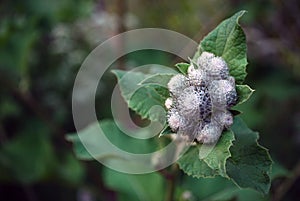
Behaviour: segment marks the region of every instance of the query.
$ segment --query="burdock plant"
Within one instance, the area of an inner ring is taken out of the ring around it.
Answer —
[[[222,22],[201,41],[195,54],[188,63],[180,63],[176,65],[177,73],[151,73],[116,70],[112,71],[117,76],[120,90],[129,108],[144,118],[154,121],[161,121],[162,117],[165,121],[164,127],[156,141],[151,143],[162,142],[164,137],[175,136],[181,136],[192,144],[187,151],[183,153],[182,157],[176,162],[181,170],[192,177],[201,178],[221,176],[232,181],[241,188],[251,188],[265,194],[269,192],[270,182],[271,160],[267,149],[258,144],[258,133],[250,130],[239,116],[239,111],[235,110],[236,105],[242,104],[249,99],[253,92],[251,88],[243,83],[246,76],[247,57],[246,52],[246,38],[238,20],[244,15],[245,11],[240,11]],[[102,128],[112,136],[116,133],[121,133],[114,123],[105,121]],[[83,155],[83,148],[78,142],[78,138],[70,137],[75,143],[78,156],[85,159],[93,158],[87,154]],[[163,117],[156,112],[150,111],[152,107],[158,105],[166,111]],[[208,147],[210,151],[203,157],[199,153]],[[135,146],[122,140],[118,141],[126,146]],[[108,161],[109,153],[103,156]],[[121,136],[115,140],[125,138]],[[88,143],[102,143],[90,141]],[[88,129],[82,132],[91,132]],[[135,91],[131,91],[134,87]]]
[[[247,59],[246,50],[246,37],[239,23],[240,17],[244,15],[245,11],[240,11],[224,21],[206,36],[200,43],[197,51],[189,63],[180,63],[176,65],[179,73],[171,75],[166,73],[151,74],[131,73],[136,77],[140,77],[141,81],[139,90],[129,99],[124,97],[130,108],[145,118],[158,121],[158,117],[146,110],[159,102],[166,111],[166,126],[159,136],[179,135],[183,136],[194,143],[177,162],[180,168],[187,174],[196,178],[221,176],[231,180],[240,187],[251,188],[263,193],[268,193],[270,186],[270,174],[272,162],[267,149],[258,144],[258,133],[251,131],[239,116],[239,112],[234,110],[234,106],[241,104],[248,100],[254,91],[247,85],[243,84],[246,74]],[[203,158],[199,154],[199,150],[211,145],[213,145],[209,154]],[[119,82],[121,91],[127,90],[124,83],[131,82],[128,75],[127,82]],[[114,71],[120,81],[125,71]],[[147,101],[142,99],[142,93],[147,91]]]

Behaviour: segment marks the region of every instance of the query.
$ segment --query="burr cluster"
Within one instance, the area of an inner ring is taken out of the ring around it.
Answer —
[[[225,61],[220,57],[218,57],[211,53],[203,52],[195,63],[191,63],[188,69],[187,76],[180,74],[173,76],[168,83],[168,88],[170,92],[170,97],[165,101],[165,105],[168,110],[167,121],[171,129],[178,134],[187,136],[192,140],[196,140],[200,143],[209,144],[215,143],[221,135],[223,130],[230,127],[233,123],[233,117],[229,109],[237,103],[237,95],[235,87],[235,79],[229,75],[229,68]]]

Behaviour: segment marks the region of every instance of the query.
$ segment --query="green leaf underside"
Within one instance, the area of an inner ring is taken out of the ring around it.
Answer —
[[[231,128],[235,135],[236,140],[230,150],[232,156],[227,160],[226,167],[228,176],[239,186],[243,188],[251,188],[265,194],[269,191],[270,185],[270,175],[272,162],[269,154],[267,150],[263,147],[258,144],[258,133],[254,132],[248,128],[244,122],[239,118],[235,117],[233,126]]]
[[[234,139],[234,134],[230,131],[225,131],[220,138],[218,142],[208,155],[202,159],[199,158],[199,151],[204,153],[212,148],[207,145],[199,145],[191,147],[179,160],[178,163],[181,169],[187,174],[197,178],[204,177],[213,177],[217,175],[220,175],[227,178],[225,166],[226,164],[226,160],[231,156],[229,150],[230,146],[231,146]]]
[[[248,85],[236,85],[236,89],[238,96],[238,103],[236,104],[241,104],[245,102],[250,98],[254,91],[255,90],[251,89]]]
[[[231,76],[235,77],[236,83],[238,84],[242,84],[247,74],[246,71],[247,60],[246,55],[246,38],[244,33],[242,29],[239,24],[239,19],[244,15],[245,11],[240,11],[231,17],[225,20],[219,25],[202,40],[199,46],[198,52],[195,54],[194,59],[196,59],[204,51],[213,53],[217,56],[222,57],[227,63],[229,67],[230,73]]]
[[[187,71],[189,66],[191,65],[187,63],[179,63],[175,64],[175,65],[179,71],[180,72],[185,75],[187,75]]]

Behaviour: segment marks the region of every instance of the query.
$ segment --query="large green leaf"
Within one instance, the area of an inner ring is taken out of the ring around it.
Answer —
[[[203,177],[212,177],[216,175],[221,175],[219,176],[227,177],[226,172],[226,161],[231,155],[229,149],[232,145],[234,138],[234,134],[230,131],[225,131],[222,135],[216,145],[198,145],[195,147],[191,147],[189,151],[188,151],[180,158],[178,162],[182,170],[188,174],[198,178]]]
[[[247,47],[246,46],[246,38],[244,33],[242,29],[239,24],[240,17],[244,15],[245,11],[240,11],[231,17],[225,20],[219,25],[202,40],[199,47],[198,52],[195,54],[194,59],[198,57],[204,51],[213,53],[218,56],[220,56],[226,61],[229,66],[231,76],[234,76],[237,84],[242,84],[246,76],[246,67],[247,63],[246,52]]]
[[[241,189],[235,186],[236,187],[232,186],[234,187],[229,187],[221,190],[213,195],[212,195],[207,198],[203,200],[206,201],[226,201],[230,200],[241,201],[254,201],[252,200],[259,201],[266,201],[270,200],[270,197],[267,195],[263,195],[258,192],[251,189]]]
[[[268,151],[257,143],[258,134],[250,130],[239,118],[235,118],[232,128],[232,132],[225,132],[216,145],[207,156],[203,158],[199,158],[199,150],[206,151],[202,149],[209,149],[209,147],[205,148],[202,147],[206,145],[199,145],[196,147],[191,147],[190,150],[181,157],[178,162],[181,169],[189,175],[199,178],[202,177],[212,177],[218,175],[223,177],[230,178],[239,186],[245,188],[251,188],[263,193],[267,193],[270,187],[270,170],[272,162],[268,153]],[[234,141],[233,133],[234,133],[236,140]]]
[[[241,189],[235,185],[229,180],[221,177],[209,178],[202,178],[198,179],[190,177],[184,175],[182,179],[182,188],[187,191],[190,191],[196,199],[194,200],[214,201],[227,201],[231,200],[240,201],[266,201],[270,199],[268,196],[264,196],[260,193],[254,190],[250,189]]]
[[[239,186],[245,188],[252,188],[258,191],[266,194],[269,190],[270,186],[270,175],[272,162],[267,149],[259,145],[257,141],[258,139],[258,133],[254,132],[248,128],[244,122],[239,118],[235,117],[233,126],[231,128],[235,135],[236,140],[231,148],[230,147],[231,157],[227,160],[226,167],[228,176]]]
[[[181,185],[184,190],[189,191],[193,194],[193,197],[195,197],[195,200],[205,200],[205,198],[212,196],[221,191],[225,189],[230,187],[235,186],[230,180],[217,176],[213,178],[195,178],[185,175],[183,175],[181,179]]]
[[[199,159],[199,147],[197,146],[193,146],[189,148],[189,149],[177,162],[179,165],[180,169],[182,169],[187,175],[192,176],[197,178],[201,178],[201,177],[205,178],[210,177],[214,177],[218,174],[216,170],[211,169],[204,161]]]

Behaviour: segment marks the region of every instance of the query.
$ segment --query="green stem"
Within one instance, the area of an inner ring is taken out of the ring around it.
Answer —
[[[171,174],[166,178],[167,180],[167,188],[166,197],[165,201],[174,201],[174,196],[176,188],[176,181],[178,172],[178,168],[177,164],[173,164],[171,168],[172,168],[171,170]]]

